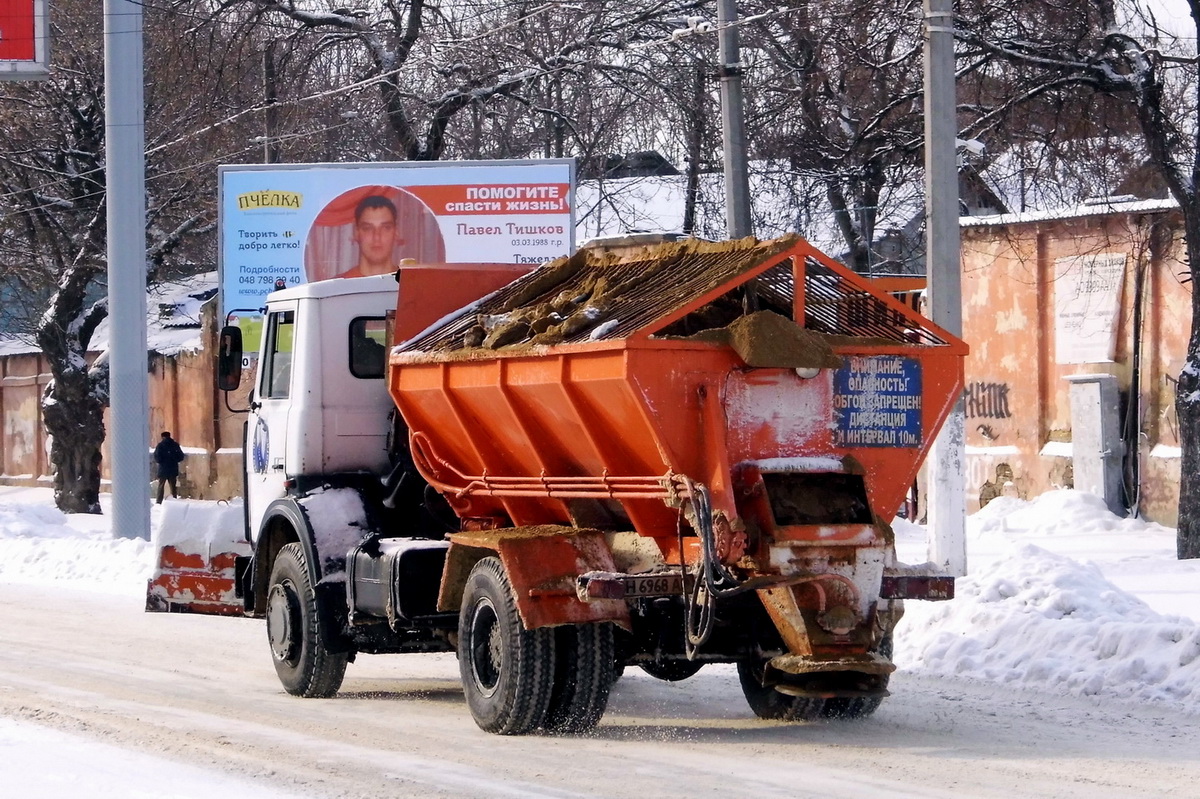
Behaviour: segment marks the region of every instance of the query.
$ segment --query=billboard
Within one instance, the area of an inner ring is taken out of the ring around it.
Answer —
[[[46,78],[48,72],[48,31],[47,0],[5,0],[0,9],[0,80],[29,80]]]
[[[510,161],[470,161],[226,166],[219,169],[221,314],[253,315],[271,291],[317,280],[394,272],[402,261],[463,263],[468,262],[540,263],[574,251],[574,160],[568,159]]]

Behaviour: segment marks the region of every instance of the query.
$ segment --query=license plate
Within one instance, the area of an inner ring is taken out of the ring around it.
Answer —
[[[652,575],[628,575],[624,577],[626,598],[669,595],[678,595],[682,593],[682,580],[680,574],[654,574]]]

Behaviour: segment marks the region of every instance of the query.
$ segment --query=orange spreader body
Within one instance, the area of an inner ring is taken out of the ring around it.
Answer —
[[[900,505],[939,429],[962,390],[965,344],[798,239],[780,251],[747,250],[732,279],[651,314],[651,322],[613,337],[521,348],[400,351],[392,356],[388,387],[408,425],[418,468],[447,495],[460,518],[491,520],[498,526],[567,525],[605,527],[593,513],[581,513],[579,499],[620,504],[620,511],[610,515],[638,533],[658,539],[665,553],[677,535],[678,513],[664,501],[663,477],[680,474],[709,488],[713,508],[732,520],[739,518],[738,475],[785,459],[805,470],[841,471],[837,464],[856,462],[863,474],[871,509],[878,518],[890,519]],[[790,278],[792,311],[807,327],[838,335],[833,348],[844,364],[804,378],[791,368],[750,368],[728,344],[655,336],[655,332],[755,278]],[[855,334],[855,316],[881,319],[895,340]],[[902,445],[880,445],[900,432]]]

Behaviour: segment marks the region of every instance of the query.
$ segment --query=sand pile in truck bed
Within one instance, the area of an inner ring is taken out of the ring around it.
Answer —
[[[726,327],[709,329],[690,336],[689,340],[709,341],[729,345],[749,367],[808,368],[836,368],[841,365],[841,359],[833,352],[826,335],[806,330],[787,318],[771,311],[761,311],[738,318]]]
[[[791,264],[781,256],[797,242],[793,236],[766,242],[749,239],[716,243],[693,240],[660,245],[626,259],[586,249],[546,265],[493,294],[457,316],[401,346],[399,352],[419,352],[462,358],[470,351],[477,356],[557,344],[621,338],[656,324],[693,300],[731,283],[729,291],[741,293],[737,278],[769,261]],[[703,327],[722,327],[744,313],[740,310]],[[661,332],[675,337],[696,332],[665,329]]]
[[[714,243],[693,240],[659,245],[629,260],[585,250],[542,267],[523,281],[495,314],[479,314],[475,324],[464,337],[463,345],[493,350],[564,343],[586,333],[590,340],[599,340],[615,330],[625,312],[642,307],[660,317],[696,297],[696,288],[677,282],[681,275],[700,279],[706,291],[716,287],[784,249],[776,242],[761,244],[751,238],[739,241]]]
[[[535,348],[650,335],[654,338],[709,342],[731,347],[748,366],[764,368],[832,368],[840,364],[832,348],[883,334],[882,344],[910,344],[917,340],[938,341],[866,289],[822,264],[795,236],[762,242],[752,238],[718,243],[693,240],[657,245],[624,257],[588,249],[544,265],[394,350],[415,360],[468,360],[523,353]],[[791,318],[796,290],[804,293],[805,318],[798,326]],[[794,286],[795,257],[802,258],[803,286]]]

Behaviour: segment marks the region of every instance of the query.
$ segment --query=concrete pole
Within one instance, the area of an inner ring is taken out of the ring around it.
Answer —
[[[112,529],[117,537],[150,539],[147,341],[143,68],[141,4],[132,0],[104,0],[105,59],[107,228],[111,421],[110,440],[113,508]]]
[[[727,230],[729,238],[736,239],[752,235],[752,230],[742,86],[742,72],[738,37],[736,0],[718,0],[718,26],[720,94],[721,98]]]
[[[956,146],[957,130],[952,0],[924,0],[926,31],[924,67],[927,280],[931,320],[955,335],[962,334],[962,312],[958,177]],[[934,444],[929,465],[927,516],[930,533],[929,559],[951,574],[966,575],[964,406],[961,396]]]

